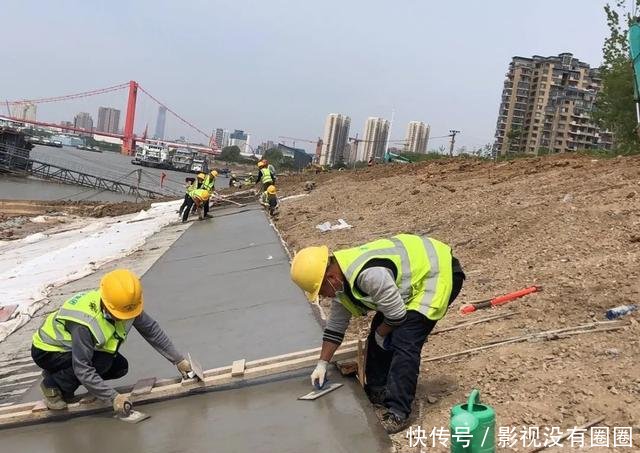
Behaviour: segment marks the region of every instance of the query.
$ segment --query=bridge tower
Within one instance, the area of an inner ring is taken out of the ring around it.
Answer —
[[[131,155],[135,154],[135,138],[134,131],[135,113],[138,87],[138,83],[135,81],[129,81],[129,91],[124,129],[124,133],[122,149],[122,154]]]

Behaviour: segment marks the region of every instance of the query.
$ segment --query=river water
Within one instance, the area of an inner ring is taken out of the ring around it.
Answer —
[[[140,183],[142,187],[165,191],[180,197],[184,194],[184,181],[186,177],[194,175],[175,171],[140,167],[131,164],[132,157],[110,152],[97,153],[69,147],[57,148],[37,145],[31,151],[31,159],[61,166],[70,169],[115,180],[136,184],[138,175],[134,172],[140,168],[143,172]],[[0,174],[0,199],[39,200],[80,200],[117,201],[135,201],[136,197],[131,195],[99,190],[73,185],[41,180],[30,177],[17,177]],[[218,177],[219,187],[226,187],[228,183],[226,178]],[[161,188],[161,175],[164,171],[166,175]]]

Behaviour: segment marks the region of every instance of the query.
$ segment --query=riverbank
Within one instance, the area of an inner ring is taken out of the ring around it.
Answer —
[[[132,202],[130,201],[116,202],[84,201],[49,201],[27,200],[6,200],[0,199],[0,241],[21,239],[30,235],[48,230],[54,227],[65,227],[88,217],[95,218],[110,217],[134,213],[143,210],[150,209],[151,201]]]
[[[0,342],[26,322],[47,303],[47,295],[51,289],[91,274],[105,264],[128,255],[144,245],[148,238],[165,227],[180,222],[176,212],[182,200],[151,204],[146,210],[118,216],[97,218],[89,217],[74,217],[65,224],[26,236],[18,240],[0,242],[0,281],[4,281],[0,289],[0,305],[9,319],[0,323]],[[46,223],[46,216],[38,216],[30,220],[41,218]]]

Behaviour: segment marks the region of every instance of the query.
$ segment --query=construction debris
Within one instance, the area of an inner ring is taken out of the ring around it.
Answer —
[[[454,353],[447,354],[439,356],[427,358],[426,362],[434,361],[461,356],[508,344],[526,341],[532,341],[537,340],[541,341],[561,339],[573,335],[619,330],[624,328],[629,324],[616,324],[620,321],[607,321],[605,322],[596,322],[563,329],[551,330],[523,335],[502,340],[491,342],[482,346]],[[596,327],[605,324],[608,326],[596,329]]]
[[[337,223],[332,225],[329,221],[316,225],[316,228],[322,232],[333,231],[344,229],[349,229],[353,227],[342,219],[338,219]]]
[[[526,295],[543,290],[541,286],[532,286],[527,288],[500,296],[493,298],[476,301],[464,304],[460,309],[460,313],[464,315],[472,313],[480,309],[491,308],[508,303]]]

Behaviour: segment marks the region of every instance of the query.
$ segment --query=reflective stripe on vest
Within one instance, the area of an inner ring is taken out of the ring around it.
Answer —
[[[264,183],[269,183],[273,182],[273,180],[271,172],[268,168],[262,168],[261,171],[262,174],[261,181],[264,185]]]
[[[388,239],[377,240],[354,248],[334,252],[334,256],[341,268],[354,297],[361,305],[356,304],[344,294],[339,295],[338,300],[355,316],[365,314],[365,308],[376,310],[375,302],[368,296],[359,292],[355,281],[365,265],[373,259],[385,259],[393,262],[397,271],[396,281],[402,298],[408,310],[418,311],[430,319],[439,320],[446,312],[452,287],[451,250],[446,244],[431,238],[405,234],[401,234]]]
[[[130,328],[135,320],[109,322],[105,317],[100,304],[100,291],[91,291],[86,293],[80,293],[67,300],[58,311],[50,314],[39,329],[33,334],[33,345],[42,350],[65,352],[70,351],[72,346],[72,337],[65,324],[68,321],[83,325],[89,329],[95,341],[95,349],[102,352],[115,353],[118,349],[120,343],[124,341]]]

